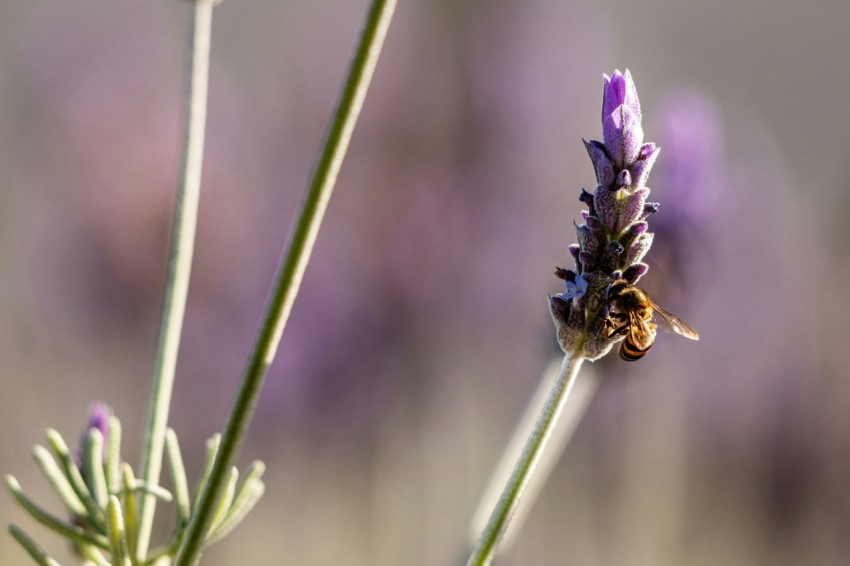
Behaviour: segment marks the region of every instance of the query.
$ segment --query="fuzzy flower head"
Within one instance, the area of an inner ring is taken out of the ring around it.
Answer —
[[[660,150],[654,143],[644,143],[640,103],[630,72],[621,73],[617,70],[610,76],[604,75],[602,111],[602,142],[593,140],[584,142],[596,174],[597,185],[592,193],[583,189],[579,198],[589,208],[582,212],[583,223],[574,225],[578,242],[568,248],[575,262],[574,270],[558,268],[555,274],[566,282],[566,292],[550,297],[550,306],[562,349],[569,354],[577,352],[592,361],[607,353],[620,336],[607,337],[606,323],[609,319],[606,294],[611,282],[622,279],[632,286],[649,270],[643,260],[650,248],[653,240],[646,218],[658,210],[659,204],[647,201],[650,191],[645,184]]]

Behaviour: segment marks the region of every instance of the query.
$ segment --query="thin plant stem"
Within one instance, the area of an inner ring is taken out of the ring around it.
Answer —
[[[559,417],[557,424],[553,425],[551,435],[523,495],[523,504],[518,507],[510,520],[511,528],[506,531],[499,544],[502,552],[507,551],[516,535],[521,530],[526,517],[549,478],[595,394],[600,382],[599,376],[587,367],[582,374],[582,379],[576,381],[570,392],[570,400]],[[475,544],[486,526],[492,511],[501,494],[504,487],[547,399],[552,385],[559,374],[562,361],[554,358],[546,368],[533,395],[492,473],[474,514],[469,533],[470,543]]]
[[[174,566],[191,566],[199,556],[227,476],[235,458],[236,452],[247,428],[297,294],[354,128],[364,101],[397,0],[372,0],[333,116],[320,154],[277,273],[271,294],[224,431],[212,470],[186,531]]]
[[[489,564],[493,558],[496,547],[506,530],[511,517],[516,510],[525,489],[549,439],[570,393],[584,359],[580,354],[565,357],[545,404],[504,488],[501,495],[492,512],[489,520],[468,561],[466,566],[483,566]]]
[[[146,426],[146,434],[141,462],[141,481],[150,486],[158,485],[163,459],[163,449],[190,276],[198,212],[206,117],[212,15],[214,0],[193,0],[191,10],[190,55],[187,92],[187,104],[182,163],[175,205],[157,351],[153,373],[151,398]],[[147,552],[156,504],[156,497],[148,495],[141,498],[137,555],[142,558]]]

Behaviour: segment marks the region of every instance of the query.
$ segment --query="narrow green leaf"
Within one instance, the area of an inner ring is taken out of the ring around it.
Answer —
[[[49,446],[58,460],[64,474],[76,494],[86,508],[88,521],[102,533],[105,534],[105,528],[103,511],[97,504],[89,490],[66,444],[60,434],[55,429],[47,429],[46,436]]]
[[[243,482],[243,487],[240,491],[240,495],[234,501],[228,514],[210,534],[205,542],[205,545],[210,545],[222,539],[241,523],[244,518],[248,515],[262,496],[265,489],[264,483],[258,479],[254,479]]]
[[[116,496],[113,495],[109,497],[107,508],[107,528],[112,556],[112,563],[116,566],[125,566],[129,565],[128,551],[122,511],[120,502]]]
[[[78,548],[85,558],[84,566],[112,566],[100,550],[90,545],[85,545]]]
[[[220,443],[221,439],[221,435],[217,432],[206,442],[207,454],[205,464],[205,468],[198,487],[193,504],[193,509],[198,503],[199,498],[204,491],[214,464]]]
[[[21,529],[15,525],[9,525],[9,531],[13,538],[17,541],[39,566],[60,566],[58,562],[52,558],[30,537]]]
[[[80,500],[67,479],[48,450],[42,446],[36,445],[33,449],[33,456],[46,478],[69,511],[76,516],[85,516],[86,512],[86,508]]]
[[[260,461],[254,461],[249,468],[243,481],[236,492],[235,496],[226,516],[211,529],[207,539],[207,544],[220,540],[241,522],[258,501],[264,491],[264,486],[260,479],[264,473],[266,468],[264,463]]]
[[[213,517],[209,533],[213,532],[224,519],[227,515],[234,498],[239,475],[238,469],[234,466],[231,470],[226,482],[225,487]]]
[[[86,443],[85,452],[87,476],[86,479],[89,490],[100,509],[105,509],[108,502],[108,489],[106,481],[104,466],[104,455],[103,436],[100,430],[96,428],[90,428],[86,436]]]
[[[110,416],[108,423],[108,432],[107,436],[108,440],[106,448],[105,457],[106,477],[109,493],[114,495],[121,487],[121,466],[120,462],[121,438],[122,433],[120,421],[116,416]]]
[[[137,516],[138,510],[135,492],[136,483],[132,469],[129,464],[124,463],[122,467],[123,513],[125,523],[124,527],[126,540],[127,544],[128,554],[134,565],[140,559],[137,555],[138,529]]]
[[[108,539],[98,534],[88,533],[79,527],[71,525],[57,518],[43,510],[24,494],[18,481],[11,475],[5,477],[8,490],[20,505],[26,511],[38,522],[70,540],[83,544],[90,544],[105,549],[109,548]]]
[[[134,492],[138,494],[144,494],[151,495],[165,502],[171,502],[173,498],[172,494],[166,489],[159,486],[149,486],[137,480],[136,483],[132,490]],[[126,492],[126,488],[120,488],[114,495],[121,495]]]
[[[173,480],[175,498],[178,515],[179,529],[188,522],[191,512],[191,506],[188,487],[188,482],[178,441],[175,431],[169,427],[166,432],[165,440],[167,457]]]

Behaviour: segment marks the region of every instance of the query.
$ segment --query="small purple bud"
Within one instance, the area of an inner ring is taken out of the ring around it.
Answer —
[[[594,199],[593,194],[589,193],[586,189],[582,188],[582,191],[579,197],[579,201],[584,203],[590,208],[592,208],[594,204]]]
[[[614,112],[619,106],[624,105],[628,106],[638,119],[641,119],[641,110],[635,86],[629,70],[627,69],[624,74],[617,70],[614,71],[611,76],[603,74],[604,85],[603,86],[603,97],[602,120]]]
[[[622,169],[630,167],[638,156],[641,147],[643,143],[643,132],[641,124],[641,110],[633,80],[628,69],[624,75],[616,69],[612,76],[603,75],[604,82],[602,114],[603,142],[612,161],[617,168]]]
[[[647,143],[642,147],[637,160],[631,168],[633,186],[637,188],[645,185],[648,179],[650,171],[656,160],[660,152],[660,148],[651,143]]]
[[[654,202],[648,202],[644,204],[644,208],[642,216],[644,218],[651,214],[657,213],[660,208],[660,203]]]
[[[617,189],[624,187],[632,187],[632,178],[629,170],[625,169],[618,174],[616,184]]]
[[[654,236],[652,233],[643,233],[635,239],[635,240],[629,247],[626,252],[625,265],[632,265],[641,261],[651,247]]]
[[[610,187],[614,180],[615,175],[614,166],[608,155],[604,145],[598,141],[592,140],[591,141],[583,140],[585,146],[589,156],[594,166],[597,182],[600,185]]]
[[[591,270],[595,262],[593,254],[585,251],[581,251],[579,255],[579,260],[583,268],[583,272]]]
[[[623,272],[622,277],[624,279],[629,283],[633,285],[648,271],[649,267],[646,263],[635,263],[628,268]]]
[[[580,246],[577,244],[570,244],[568,248],[569,253],[571,254],[574,259],[578,260],[578,256],[580,251]]]
[[[636,222],[627,228],[619,240],[624,247],[629,247],[635,240],[639,236],[647,231],[649,227],[646,222]]]
[[[589,216],[589,211],[584,211],[584,210],[580,212],[582,219],[586,221]]]

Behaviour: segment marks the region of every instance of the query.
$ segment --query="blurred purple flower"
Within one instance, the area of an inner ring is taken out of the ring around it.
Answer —
[[[682,303],[683,286],[699,285],[701,275],[712,260],[717,240],[709,235],[709,225],[716,223],[719,202],[725,192],[727,177],[724,155],[724,136],[719,114],[711,98],[696,88],[674,90],[663,97],[657,106],[655,131],[666,149],[665,158],[655,169],[652,189],[663,198],[664,206],[660,213],[653,217],[653,228],[659,235],[652,260],[663,274],[659,281],[668,304]]]
[[[676,90],[664,96],[658,104],[655,130],[658,138],[668,150],[663,161],[658,167],[654,179],[654,189],[664,198],[664,212],[655,219],[656,227],[676,223],[683,227],[701,228],[713,217],[726,182],[723,131],[718,112],[711,98],[697,88]]]

